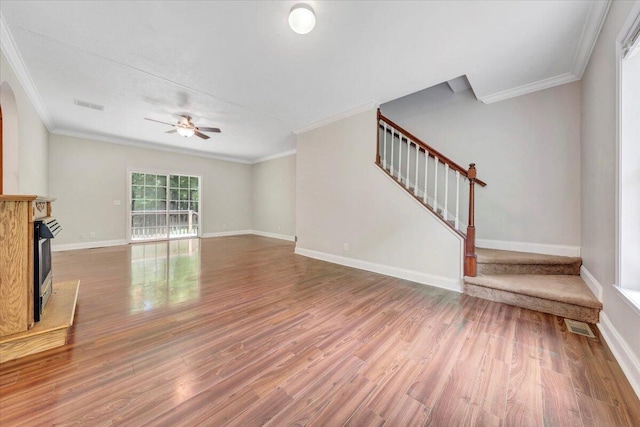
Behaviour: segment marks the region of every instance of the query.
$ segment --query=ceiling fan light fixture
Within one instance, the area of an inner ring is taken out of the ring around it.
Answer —
[[[288,20],[290,26],[293,31],[299,34],[306,34],[312,31],[316,24],[315,14],[312,7],[303,3],[298,3],[291,8]]]
[[[185,127],[177,126],[176,129],[177,133],[184,137],[190,137],[194,135],[195,134],[195,130],[191,128],[187,127]]]

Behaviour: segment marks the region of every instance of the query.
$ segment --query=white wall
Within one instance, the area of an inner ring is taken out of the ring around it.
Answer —
[[[295,234],[295,206],[296,154],[257,163],[252,165],[252,218],[253,230],[260,232],[285,236],[292,238]]]
[[[477,239],[483,239],[576,247],[580,247],[580,83],[577,82],[487,105],[477,101],[470,90],[454,94],[445,83],[382,105],[383,114],[465,168],[470,163],[477,163],[478,177],[488,184],[484,189],[476,185],[476,219]]]
[[[607,335],[608,341],[625,372],[640,395],[640,334],[637,329],[640,324],[640,314],[629,305],[615,288],[616,184],[616,69],[615,41],[634,3],[616,1],[612,4],[582,80],[581,125],[582,142],[581,147],[582,179],[581,206],[582,220],[581,224],[583,265],[602,287],[604,308],[600,326]]]
[[[0,53],[0,83],[3,89],[0,99],[4,105],[7,95],[6,90],[8,85],[13,93],[17,107],[14,113],[17,117],[4,117],[4,113],[9,113],[10,109],[5,109],[3,104],[3,124],[10,127],[7,132],[3,131],[3,149],[7,156],[3,160],[4,194],[32,194],[44,196],[49,195],[48,171],[48,131],[43,123],[12,68],[7,61],[3,53]],[[17,124],[18,130],[10,129]]]
[[[416,281],[460,290],[462,247],[460,239],[402,190],[375,165],[376,145],[376,109],[368,111],[298,135],[296,167],[296,227],[298,239],[296,252],[303,254],[411,279]],[[343,247],[345,243],[349,246],[346,253]]]
[[[127,185],[127,169],[155,170],[188,174],[202,175],[202,234],[246,230],[250,230],[252,226],[251,201],[251,165],[236,163],[127,146],[52,134],[50,148],[50,195],[58,199],[53,206],[54,213],[64,230],[55,238],[55,246],[88,243],[92,240],[122,242],[126,239],[128,190]],[[90,231],[96,233],[95,239],[88,239]],[[113,200],[121,200],[121,206],[114,206]]]

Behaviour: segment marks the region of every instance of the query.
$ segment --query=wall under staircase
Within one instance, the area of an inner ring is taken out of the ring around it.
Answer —
[[[296,168],[296,231],[298,238],[296,252],[303,255],[403,278],[428,285],[461,291],[463,241],[459,234],[445,226],[434,216],[428,213],[417,201],[398,189],[396,183],[374,163],[376,154],[376,109],[373,105],[364,111],[360,110],[314,129],[298,134]]]

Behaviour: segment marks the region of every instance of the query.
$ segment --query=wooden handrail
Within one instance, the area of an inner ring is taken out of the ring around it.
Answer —
[[[447,157],[440,152],[424,142],[385,116],[378,109],[378,121],[382,120],[393,128],[393,129],[397,131],[398,136],[408,142],[410,140],[420,148],[420,150],[426,153],[431,157],[435,159],[437,157],[440,162],[450,165],[449,167],[459,172],[470,180],[469,171]],[[486,183],[474,177],[475,182],[485,188]],[[378,134],[377,161],[379,164],[379,132]],[[387,128],[386,132],[393,134],[391,130]],[[382,127],[379,123],[378,127]]]

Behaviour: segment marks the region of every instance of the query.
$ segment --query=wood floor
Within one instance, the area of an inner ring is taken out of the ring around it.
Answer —
[[[368,426],[637,426],[640,419],[640,403],[604,342],[568,333],[561,318],[293,255],[294,244],[253,235],[54,253],[55,281],[81,279],[78,307],[69,345],[0,365],[0,426],[78,425],[171,426],[267,425]]]

